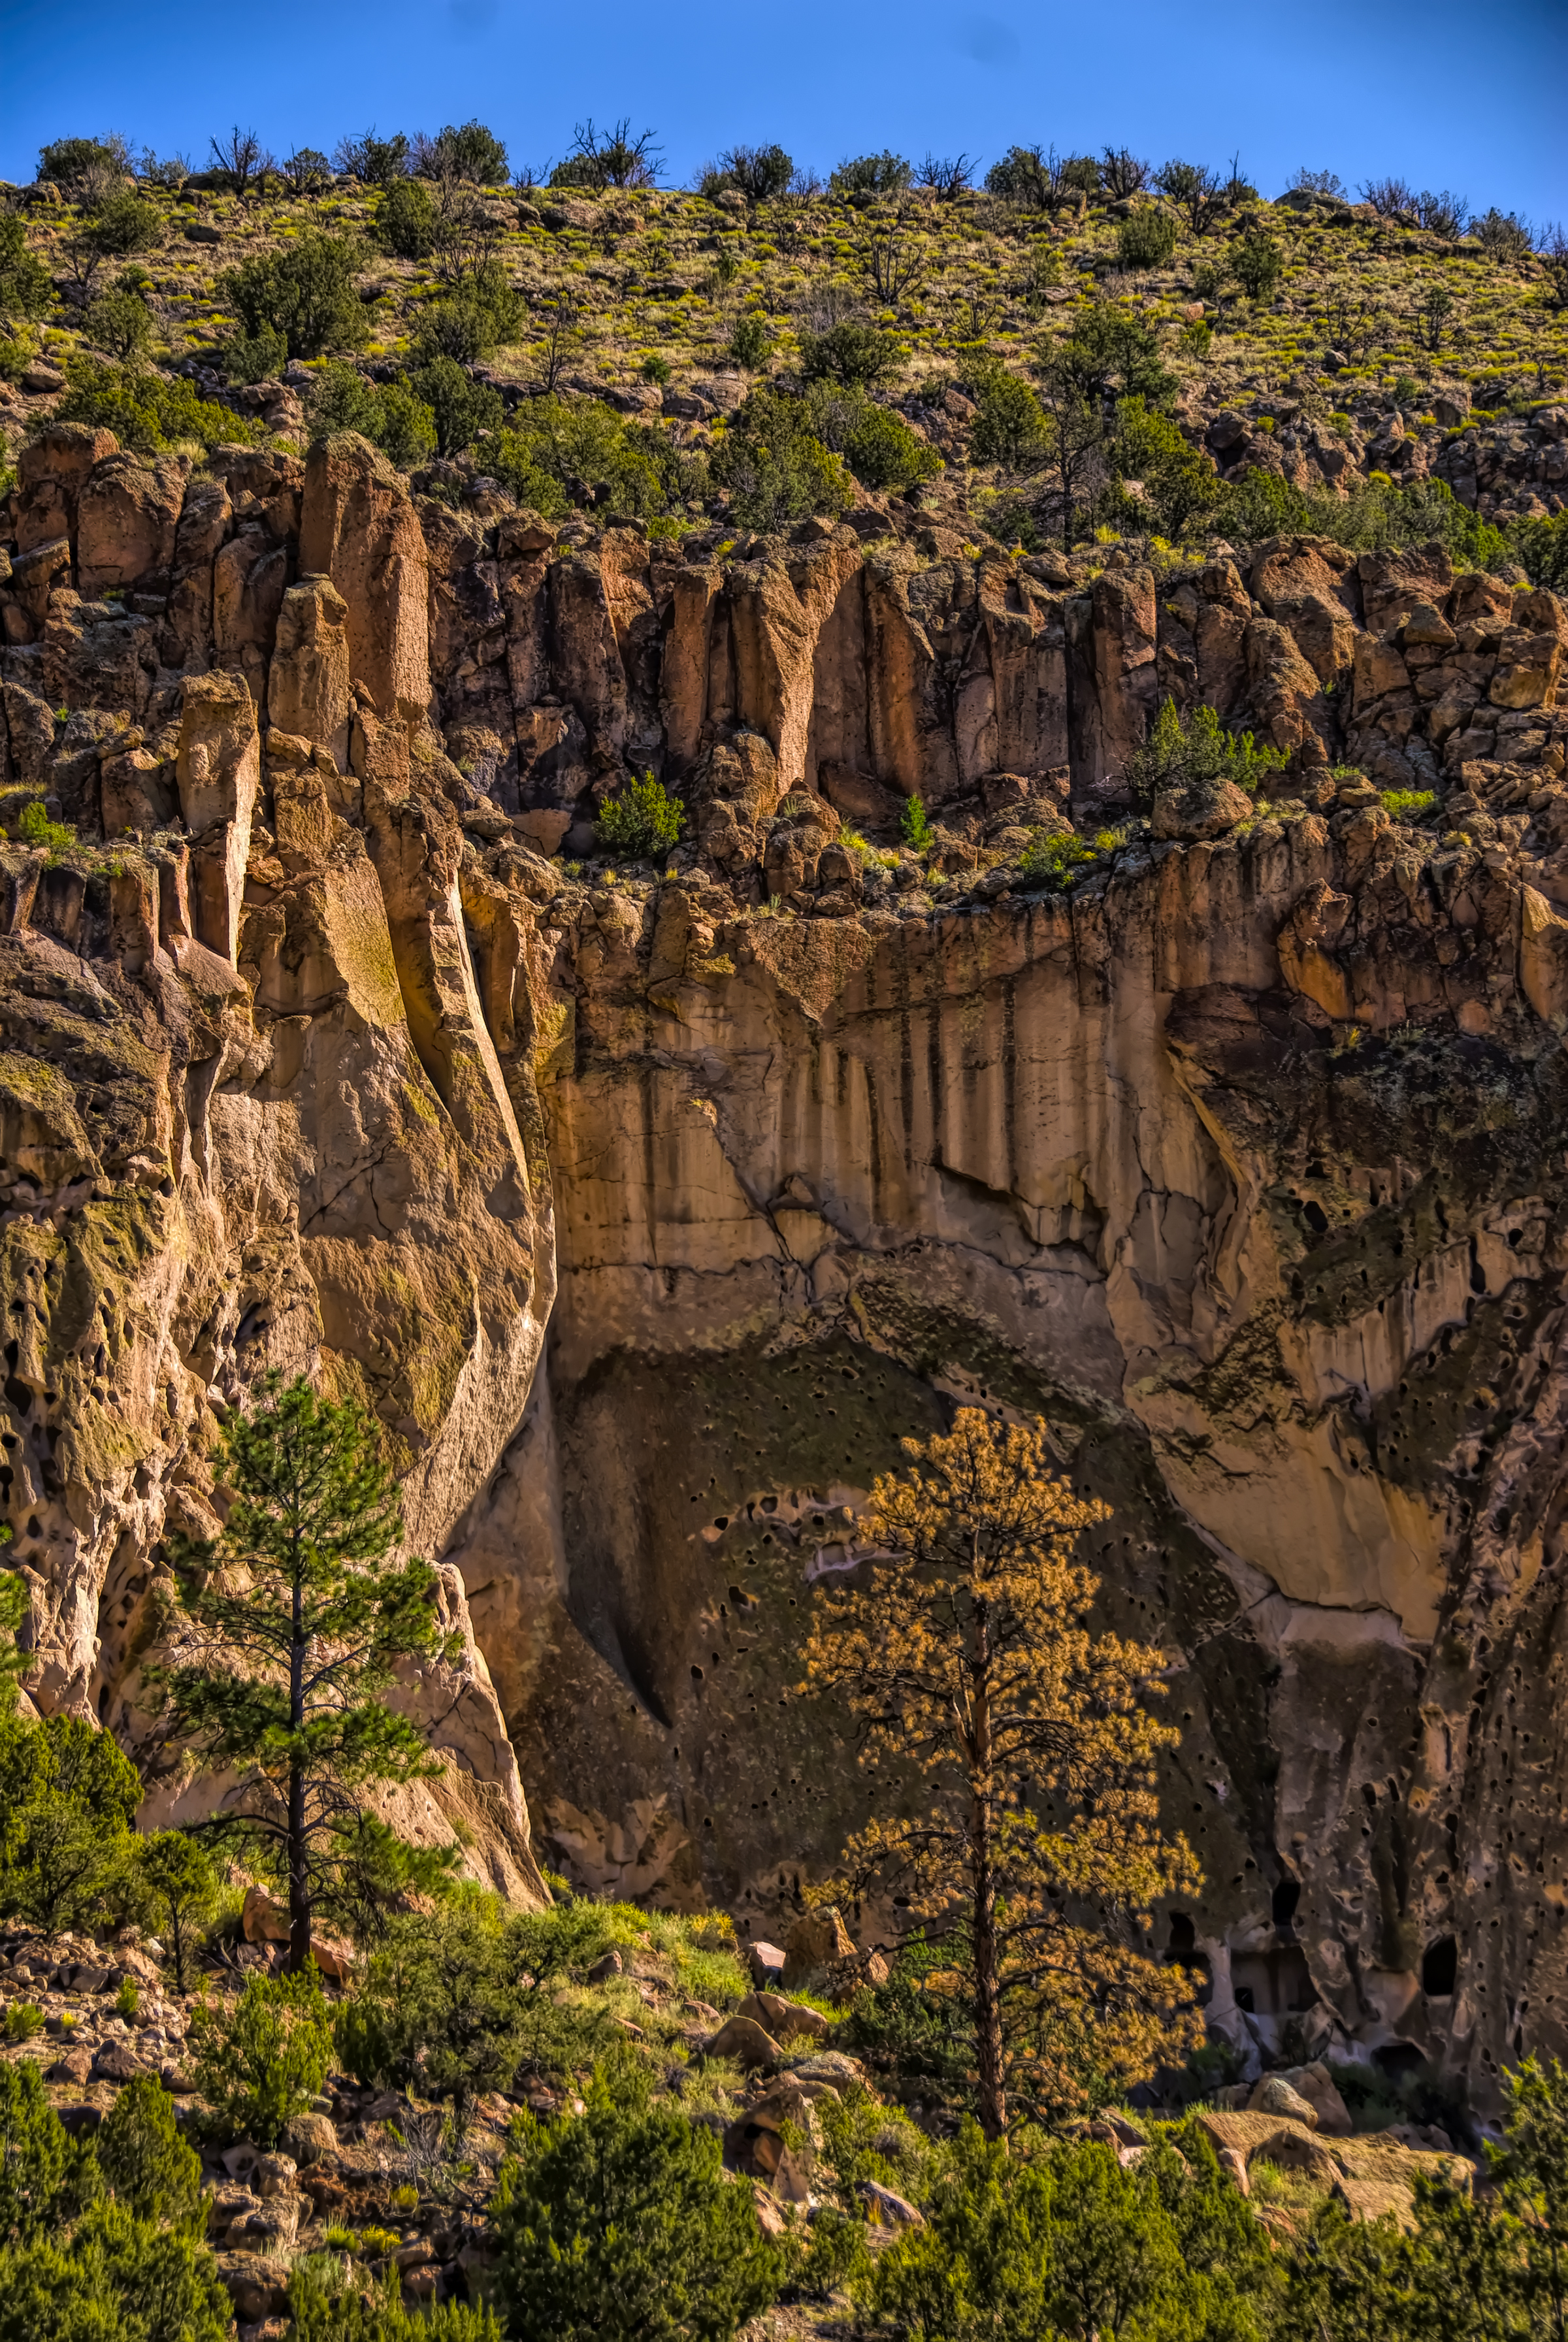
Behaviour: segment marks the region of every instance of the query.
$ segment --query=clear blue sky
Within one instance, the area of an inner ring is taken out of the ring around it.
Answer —
[[[1244,169],[1268,195],[1280,191],[1298,164],[1334,168],[1348,184],[1388,172],[1533,215],[1568,218],[1568,8],[1563,0],[1433,1],[1399,11],[1328,0],[1311,5],[1187,9],[1154,0],[792,0],[662,7],[644,0],[268,0],[253,7],[185,0],[0,0],[0,177],[29,179],[41,140],[114,127],[143,144],[205,160],[208,134],[237,119],[279,153],[298,143],[330,149],[345,129],[433,128],[476,115],[504,138],[514,159],[539,163],[565,150],[575,119],[627,114],[662,134],[670,179],[683,180],[722,145],[774,140],[824,171],[845,154],[889,145],[911,155],[976,149],[987,161],[1019,138],[1080,149],[1125,143],[1158,162],[1174,154],[1219,162],[1239,146]]]

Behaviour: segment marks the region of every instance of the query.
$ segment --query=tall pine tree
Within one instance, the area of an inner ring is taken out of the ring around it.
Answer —
[[[303,1378],[283,1388],[273,1376],[251,1415],[236,1415],[225,1429],[224,1478],[234,1494],[221,1536],[209,1542],[174,1538],[169,1546],[177,1591],[165,1626],[180,1634],[179,1663],[163,1672],[171,1725],[210,1770],[238,1769],[242,1787],[234,1810],[274,1849],[286,1875],[290,1921],[289,1967],[297,1973],[309,1959],[313,1908],[334,1883],[344,1850],[363,1821],[365,1791],[438,1772],[419,1730],[381,1698],[400,1659],[449,1656],[461,1643],[437,1622],[438,1576],[425,1561],[395,1557],[403,1529],[393,1483],[379,1456],[375,1424],[356,1403],[323,1400]]]
[[[802,1692],[839,1692],[860,1724],[860,1753],[882,1811],[844,1850],[853,1884],[897,1886],[952,1957],[952,1971],[927,1976],[925,1990],[962,1991],[972,2010],[980,2122],[991,2138],[1005,2130],[1010,2072],[1037,2108],[1067,2110],[1090,2077],[1097,2087],[1122,2090],[1201,2036],[1184,1973],[1160,1967],[1141,1947],[1154,1901],[1200,1883],[1187,1843],[1161,1830],[1154,1766],[1180,1735],[1147,1711],[1163,1666],[1160,1651],[1090,1630],[1097,1581],[1074,1556],[1080,1532],[1109,1516],[1104,1506],[1077,1499],[1052,1470],[1045,1424],[1007,1428],[965,1407],[949,1436],[904,1443],[911,1469],[877,1478],[860,1529],[875,1560],[867,1583],[819,1586]],[[911,1776],[917,1783],[913,1813],[899,1814]]]

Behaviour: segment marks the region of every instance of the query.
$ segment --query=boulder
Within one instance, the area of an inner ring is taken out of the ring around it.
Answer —
[[[702,2045],[701,2054],[708,2057],[732,2059],[747,2067],[775,2065],[783,2054],[780,2044],[756,2020],[739,2016],[730,2017],[721,2028]]]
[[[78,501],[77,582],[84,596],[96,597],[107,587],[128,587],[153,573],[167,572],[173,561],[189,464],[183,458],[165,457],[155,460],[122,451],[98,463],[82,486]]]
[[[797,2058],[791,2066],[792,2076],[796,2083],[823,2082],[838,2087],[850,2084],[863,2084],[865,2078],[864,2069],[858,2062],[841,2051],[817,2051],[806,2058]]]
[[[782,1948],[765,1941],[757,1941],[746,1947],[745,1957],[755,1982],[760,1987],[775,1982],[782,1977],[786,1963],[786,1954]]]
[[[335,2126],[325,2114],[306,2111],[293,2117],[285,2126],[282,2137],[282,2143],[286,2154],[302,2169],[324,2164],[335,2157],[340,2144]]]
[[[255,2193],[264,2200],[293,2197],[297,2193],[296,2183],[299,2167],[292,2157],[279,2153],[259,2155],[250,2183]]]
[[[290,1941],[291,1929],[288,1913],[260,1886],[253,1886],[246,1893],[242,1911],[242,1931],[246,1941],[255,1944],[278,1943],[286,1944]]]
[[[783,1980],[785,1986],[798,1985],[810,1976],[828,1967],[834,1962],[854,1956],[855,1948],[835,1906],[821,1906],[806,1913],[793,1925],[786,1937]]]
[[[867,2207],[867,2218],[870,2225],[895,2229],[924,2225],[923,2217],[914,2206],[894,2192],[874,2181],[862,2180],[856,2183],[854,2193]]]
[[[1154,800],[1152,826],[1156,838],[1197,842],[1216,838],[1254,815],[1253,800],[1237,786],[1225,778],[1158,789]]]
[[[1319,2135],[1338,2137],[1352,2136],[1353,2128],[1353,2119],[1342,2096],[1323,2063],[1315,2063],[1284,2072],[1279,2078],[1290,2086],[1315,2112]]]
[[[818,2133],[810,2098],[791,2080],[786,2079],[743,2112],[724,2134],[724,2157],[726,2167],[765,2181],[775,2196],[789,2203],[808,2201]]]
[[[1316,2130],[1320,2123],[1316,2107],[1279,2074],[1270,2074],[1263,2077],[1255,2087],[1248,2101],[1247,2111],[1282,2117],[1301,2123],[1309,2130]]]
[[[224,2253],[217,2257],[217,2272],[231,2299],[238,2324],[254,2327],[286,2310],[288,2273],[286,2262],[271,2267],[250,2253]]]
[[[123,2083],[131,2081],[146,2070],[145,2062],[137,2052],[123,2042],[113,2041],[101,2045],[92,2061],[91,2080]]]
[[[47,2068],[45,2077],[46,2082],[67,2085],[77,2089],[85,2087],[92,2077],[95,2060],[93,2052],[85,2046],[68,2049]]]
[[[624,1962],[619,1952],[612,1948],[587,1969],[587,1981],[594,1984],[604,1983],[623,1973]]]
[[[75,547],[80,490],[97,464],[118,451],[119,443],[112,432],[85,425],[49,422],[24,445],[17,461],[14,508],[18,551],[23,555],[65,535]]]
[[[818,2042],[826,2040],[830,2030],[828,2020],[818,2011],[768,1991],[748,1994],[736,2013],[740,2017],[749,2018],[764,2027],[781,2044],[803,2037]]]

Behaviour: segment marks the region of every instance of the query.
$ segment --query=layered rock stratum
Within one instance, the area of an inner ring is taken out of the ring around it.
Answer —
[[[451,1763],[399,1817],[434,1837],[462,1825],[476,1868],[515,1895],[538,1892],[535,1855],[595,1889],[747,1914],[765,1934],[862,1815],[844,1719],[793,1694],[813,1584],[857,1562],[855,1516],[874,1476],[956,1396],[1049,1418],[1074,1483],[1114,1506],[1093,1550],[1106,1618],[1166,1650],[1168,1709],[1184,1733],[1163,1787],[1205,1867],[1203,1897],[1155,1920],[1158,1948],[1208,1967],[1212,2021],[1269,2057],[1335,2032],[1464,2072],[1483,2099],[1502,2060],[1563,2046],[1568,1818],[1557,1777],[1568,1236],[1568,835],[1562,604],[1426,553],[1356,555],[1301,537],[1165,572],[862,536],[823,523],[724,547],[469,515],[409,494],[364,442],[144,462],[85,426],[49,425],[23,455],[1,595],[4,815],[40,800],[76,845],[6,846],[0,1023],[8,1553],[33,1589],[34,1699],[93,1716],[138,1751],[165,1812],[187,1792],[139,1696],[165,1530],[212,1524],[215,1421],[269,1370],[310,1372],[375,1407],[402,1475],[410,1540],[437,1558],[465,1661],[404,1686]],[[1250,727],[1290,758],[1271,806],[1170,796],[1127,825],[1127,765],[1163,696]],[[629,770],[654,766],[684,800],[689,832],[663,870],[582,866],[597,806]],[[1019,858],[1032,837],[1103,839],[1070,892],[1031,883]],[[842,825],[888,842],[913,792],[938,826],[933,862],[853,850]],[[1433,793],[1436,821],[1391,817],[1386,791]]]

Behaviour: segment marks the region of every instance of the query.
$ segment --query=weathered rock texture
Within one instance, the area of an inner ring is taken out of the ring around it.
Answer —
[[[37,1696],[82,1705],[133,1738],[148,1590],[167,1520],[207,1517],[211,1413],[274,1362],[365,1393],[405,1464],[412,1534],[437,1553],[474,1649],[459,1684],[414,1687],[494,1813],[497,1876],[529,1876],[514,1747],[553,1861],[597,1888],[735,1908],[782,1937],[802,1876],[829,1863],[862,1798],[842,1718],[791,1696],[814,1578],[857,1566],[854,1512],[873,1477],[957,1395],[1050,1416],[1073,1477],[1116,1508],[1094,1551],[1107,1618],[1164,1646],[1182,1743],[1165,1789],[1208,1874],[1201,1902],[1159,1918],[1161,1947],[1209,1967],[1215,2024],[1298,2064],[1333,2030],[1440,2054],[1478,2084],[1518,2047],[1562,2048],[1568,1828],[1556,1783],[1568,1200],[1568,872],[1560,606],[1421,555],[1361,557],[1301,539],[1175,575],[877,550],[823,525],[686,562],[641,538],[412,505],[361,442],[178,477],[58,429],[24,461],[5,607],[5,786],[99,837],[56,866],[13,848],[1,965],[11,1521],[34,1588]],[[1017,846],[1127,805],[1125,764],[1164,695],[1251,726],[1287,754],[1285,819],[1181,800],[1065,896],[1022,886]],[[596,801],[644,764],[680,786],[692,825],[671,876],[587,885],[534,849],[586,846]],[[942,885],[845,850],[839,818],[886,838],[912,789],[940,816]],[[1377,787],[1446,787],[1444,835],[1392,822]]]

